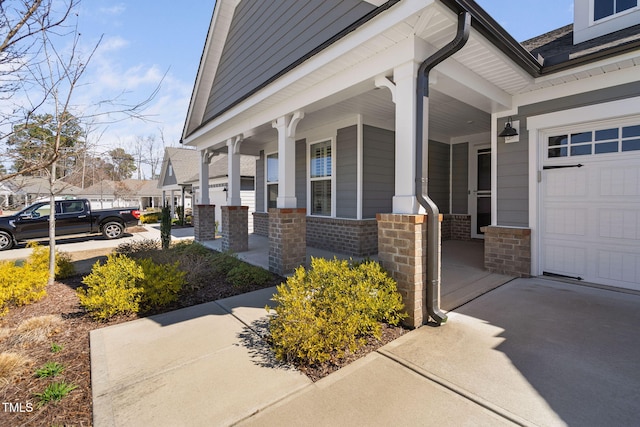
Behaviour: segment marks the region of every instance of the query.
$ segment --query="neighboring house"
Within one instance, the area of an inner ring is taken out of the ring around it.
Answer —
[[[158,188],[158,180],[143,180],[127,179],[122,181],[103,180],[89,187],[80,190],[79,194],[83,197],[89,199],[93,209],[106,209],[116,207],[137,207],[143,210],[152,207],[160,207],[162,204],[161,199],[162,193]]]
[[[0,207],[6,209],[19,210],[35,202],[49,197],[50,191],[50,186],[48,178],[44,177],[26,176],[17,176],[0,183]],[[57,198],[76,198],[82,189],[59,180],[54,183],[54,193]]]
[[[256,232],[270,235],[270,269],[283,273],[305,260],[298,238],[303,233],[303,244],[359,255],[376,253],[398,281],[411,315],[420,318],[419,306],[407,301],[407,295],[424,293],[422,247],[424,211],[416,199],[416,151],[424,136],[427,154],[427,192],[444,216],[444,238],[485,238],[485,266],[491,270],[521,276],[555,274],[604,285],[640,290],[640,4],[635,0],[575,1],[575,23],[520,45],[492,18],[472,0],[394,1],[324,0],[265,2],[257,0],[217,0],[183,134],[183,144],[197,148],[202,160],[217,150],[256,155]],[[462,47],[456,53],[442,50],[444,60],[430,71],[424,99],[417,95],[419,65],[461,34]],[[499,137],[507,123],[518,132],[514,137]],[[472,18],[467,42],[462,32],[467,14]],[[427,121],[416,109],[424,101]],[[240,172],[230,168],[230,181]],[[201,167],[201,179],[206,179],[206,169]]]
[[[158,185],[164,194],[163,199],[167,201],[175,213],[175,206],[185,206],[190,209],[193,205],[193,200],[199,201],[201,196],[199,173],[201,161],[200,152],[190,149],[168,147],[165,151]],[[210,203],[215,206],[217,220],[221,219],[221,207],[228,204],[228,162],[226,153],[212,153],[209,160],[207,173],[208,177],[208,195]],[[240,161],[241,189],[240,187],[242,204],[249,207],[249,211],[253,213],[255,209],[255,188],[254,184],[255,176],[256,156],[241,156]],[[254,230],[252,219],[249,224],[250,230]]]

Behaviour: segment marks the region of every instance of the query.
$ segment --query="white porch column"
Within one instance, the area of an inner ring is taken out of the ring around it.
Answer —
[[[212,156],[208,148],[200,152],[201,156],[200,169],[199,179],[200,191],[200,197],[199,204],[204,205],[210,204],[208,187],[209,179],[209,166]]]
[[[416,61],[410,61],[395,68],[393,77],[395,84],[395,101],[396,105],[395,114],[395,193],[392,203],[393,213],[408,214],[416,214],[420,212],[420,207],[415,196],[415,176],[416,122],[417,72],[419,65]]]
[[[174,191],[176,190],[171,190],[170,193],[170,200],[171,214],[171,218],[174,218],[175,216],[175,200]]]
[[[297,200],[295,196],[295,130],[298,123],[304,116],[304,112],[298,111],[290,115],[282,116],[272,122],[272,126],[278,130],[278,187],[277,208],[297,208]]]
[[[228,206],[241,206],[240,185],[241,187],[240,157],[241,158],[239,149],[243,138],[241,134],[231,139],[227,140],[228,154]]]

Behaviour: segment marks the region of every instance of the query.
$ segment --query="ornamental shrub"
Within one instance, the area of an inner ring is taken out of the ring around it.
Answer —
[[[55,278],[59,280],[67,278],[75,274],[75,267],[71,261],[71,257],[68,253],[64,252],[56,253],[56,265]]]
[[[178,295],[185,283],[185,272],[179,270],[179,264],[177,261],[172,264],[156,264],[150,259],[137,260],[138,265],[142,268],[143,276],[138,285],[142,289],[141,304],[145,309],[155,309],[166,305],[177,300]]]
[[[278,304],[275,309],[276,315],[271,318],[269,328],[274,349],[279,359],[307,365],[324,362],[332,358],[342,358],[347,351],[353,352],[365,343],[367,336],[381,338],[381,322],[397,325],[405,316],[400,296],[397,292],[395,281],[384,272],[378,263],[370,261],[351,266],[348,261],[333,259],[312,258],[310,271],[301,267],[284,283],[278,286],[273,300]]]
[[[117,314],[126,313],[138,313],[139,305],[143,290],[136,284],[144,278],[144,269],[133,260],[123,255],[110,254],[105,264],[95,263],[89,276],[84,277],[82,282],[87,285],[87,290],[80,288],[76,291],[80,302],[95,319],[105,320]]]
[[[29,304],[42,299],[46,294],[46,288],[48,280],[48,260],[49,258],[48,249],[33,242],[28,244],[33,250],[30,256],[20,265],[10,261],[0,262],[0,315],[6,314],[9,305],[14,305],[19,306]]]
[[[140,222],[143,224],[157,223],[160,222],[161,216],[161,212],[157,211],[159,212],[146,212],[140,215]]]
[[[253,285],[262,286],[274,278],[270,273],[262,268],[242,262],[237,262],[239,263],[227,273],[226,278],[232,285],[238,288],[244,288]]]

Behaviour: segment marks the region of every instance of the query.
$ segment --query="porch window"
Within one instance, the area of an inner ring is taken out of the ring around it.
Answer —
[[[267,209],[277,207],[278,187],[279,174],[278,171],[278,152],[273,154],[267,155],[266,161],[267,163],[266,168],[267,178],[266,180],[267,184]]]
[[[594,15],[594,21],[596,21],[625,11],[633,8],[637,7],[638,1],[636,0],[594,0],[594,7],[593,11]]]
[[[331,140],[310,144],[310,190],[311,214],[316,215],[330,216],[332,208],[331,204],[332,196],[332,153]]]

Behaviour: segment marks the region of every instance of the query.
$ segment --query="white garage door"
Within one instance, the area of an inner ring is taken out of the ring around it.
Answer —
[[[576,278],[589,282],[631,289],[640,290],[640,124],[628,124],[546,135],[545,162],[542,179],[541,246],[541,262],[543,272]]]

